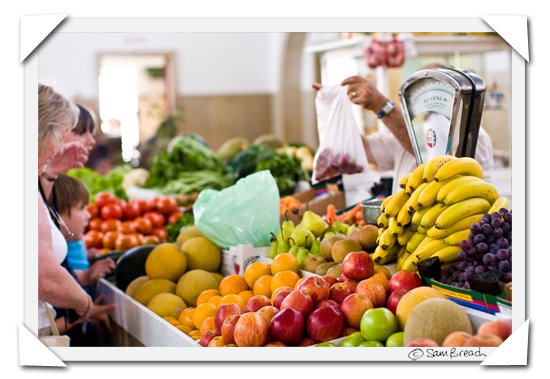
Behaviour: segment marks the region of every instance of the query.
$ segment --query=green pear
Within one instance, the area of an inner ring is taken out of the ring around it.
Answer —
[[[317,256],[321,255],[320,249],[321,243],[319,240],[315,239],[312,244],[310,250],[310,251],[313,256]]]
[[[285,240],[285,237],[284,239],[282,233],[280,230],[276,236],[277,241],[279,241],[280,242]]]
[[[295,245],[293,246],[292,246],[288,252],[289,253],[293,255],[295,257],[297,257],[297,254],[300,248],[299,246]]]
[[[287,239],[291,237],[290,236],[295,227],[295,224],[290,220],[285,220],[281,225],[281,233],[283,237],[283,238]]]
[[[294,241],[297,246],[309,248],[315,239],[315,235],[310,230],[300,226],[298,226],[291,232],[291,237]]]
[[[351,233],[358,228],[358,225],[356,224],[352,224],[354,225],[351,225],[348,229],[346,233],[347,236],[350,236]]]
[[[278,253],[284,253],[289,251],[290,249],[290,247],[289,240],[281,240],[283,241],[278,241]]]
[[[327,229],[327,230],[324,234],[322,238],[322,240],[327,239],[325,238],[329,238],[337,234],[329,229]]]
[[[268,255],[269,258],[272,259],[278,254],[278,247],[279,243],[277,240],[273,240],[271,243]]]
[[[309,250],[304,247],[300,247],[297,253],[296,257],[298,261],[300,267],[303,267],[305,261],[309,256]]]
[[[335,221],[331,224],[330,229],[330,230],[337,234],[342,234],[347,235],[347,232],[349,228],[349,225],[338,221]]]
[[[321,216],[318,215],[312,211],[308,210],[303,214],[301,223],[299,224],[303,226],[303,227],[312,231],[315,236],[318,237],[322,236],[328,226]]]

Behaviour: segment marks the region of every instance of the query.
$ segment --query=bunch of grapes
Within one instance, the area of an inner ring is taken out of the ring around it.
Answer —
[[[507,283],[512,282],[512,214],[507,208],[502,208],[497,212],[490,214],[485,214],[479,223],[472,224],[470,231],[469,238],[461,242],[459,246],[461,250],[458,255],[459,261],[454,264],[446,273],[442,274],[442,281],[446,284],[461,288],[470,289],[469,279],[475,274],[482,274],[488,272],[493,272],[499,276],[502,282]]]

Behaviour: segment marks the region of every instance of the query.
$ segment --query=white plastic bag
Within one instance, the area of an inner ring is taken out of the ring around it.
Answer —
[[[316,183],[344,174],[354,174],[366,172],[368,163],[366,155],[359,130],[354,118],[351,103],[346,92],[346,87],[339,85],[334,86],[324,86],[317,92],[316,99],[317,120],[320,146],[314,158],[312,184]]]

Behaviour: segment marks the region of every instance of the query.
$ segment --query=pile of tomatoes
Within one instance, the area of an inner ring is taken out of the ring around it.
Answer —
[[[149,201],[145,200],[133,199],[127,202],[117,198],[110,192],[99,192],[94,199],[94,203],[87,206],[90,219],[84,237],[87,249],[94,248],[106,251],[125,251],[134,247],[147,244],[158,244],[167,240],[167,233],[164,226],[175,222],[182,214],[179,209],[177,202],[171,197],[156,198]]]

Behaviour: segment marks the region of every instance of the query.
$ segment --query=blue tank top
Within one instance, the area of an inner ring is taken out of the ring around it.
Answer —
[[[68,247],[67,256],[67,260],[70,267],[74,270],[80,270],[84,271],[88,269],[90,265],[87,256],[87,252],[84,240],[82,239],[76,241],[71,241],[67,242]]]

